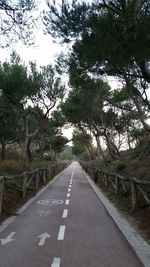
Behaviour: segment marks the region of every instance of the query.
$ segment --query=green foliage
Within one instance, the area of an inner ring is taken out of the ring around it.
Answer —
[[[125,162],[118,162],[118,164],[116,164],[116,172],[121,172],[124,168],[125,170],[126,165]]]
[[[14,104],[24,100],[25,97],[31,94],[30,90],[29,89],[29,84],[27,70],[23,65],[14,64],[6,63],[6,62],[0,65],[0,87],[2,92],[1,93],[3,97],[7,99]]]
[[[60,153],[63,149],[65,145],[68,141],[69,140],[65,137],[61,135],[55,135],[51,137],[50,138],[50,143],[52,148],[55,152],[56,153]]]
[[[51,127],[58,128],[60,128],[64,126],[65,122],[65,118],[62,113],[61,110],[57,109],[58,110],[53,111],[51,115]]]
[[[150,107],[146,92],[150,81],[149,68],[149,55],[150,51],[149,44],[149,38],[150,30],[148,26],[150,22],[150,5],[148,0],[142,1],[114,1],[105,1],[100,3],[93,1],[86,5],[83,1],[79,2],[77,1],[70,3],[67,1],[63,1],[60,9],[54,1],[53,4],[49,4],[49,11],[46,16],[46,25],[48,33],[56,37],[63,38],[63,41],[74,40],[68,62],[71,60],[71,64],[70,68],[72,72],[71,85],[78,80],[84,77],[85,73],[89,73],[98,77],[104,74],[123,78],[127,85],[126,90],[130,91],[130,99],[138,99],[139,105],[143,105],[149,109]]]
[[[82,154],[85,151],[91,146],[92,139],[90,135],[89,135],[84,131],[78,130],[80,129],[75,129],[73,133],[73,139],[72,137],[73,144],[72,151],[74,155],[78,155],[78,156]]]
[[[19,161],[12,160],[8,160],[6,161],[0,162],[0,175],[10,175],[19,174],[23,172],[24,170],[24,169],[23,165],[18,162]]]
[[[35,170],[37,168],[45,168],[50,167],[51,162],[36,160],[25,165],[25,164],[19,161],[13,160],[5,160],[4,162],[0,161],[0,175],[2,176],[4,175],[9,176],[23,173],[25,170],[30,171]]]
[[[21,63],[19,56],[14,52],[11,57],[11,63],[6,62],[0,65],[0,86],[1,90],[0,99],[1,107],[0,116],[1,120],[0,131],[0,141],[2,145],[2,157],[5,158],[5,145],[9,142],[18,142],[22,147],[23,153],[22,153],[24,160],[32,160],[32,154],[31,147],[32,143],[39,144],[40,150],[48,143],[49,135],[61,134],[61,128],[64,123],[64,119],[59,111],[53,112],[51,121],[48,119],[51,109],[53,109],[58,101],[62,100],[65,90],[65,88],[60,79],[51,65],[41,67],[38,71],[35,63],[30,62],[30,69],[28,70],[26,66]],[[58,143],[64,142],[60,139]]]

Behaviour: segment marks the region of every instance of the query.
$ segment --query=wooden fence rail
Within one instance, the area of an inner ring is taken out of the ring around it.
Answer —
[[[150,181],[147,181],[133,177],[126,177],[119,175],[115,173],[111,173],[104,171],[100,170],[99,168],[93,167],[88,166],[85,162],[80,162],[81,165],[86,172],[94,179],[95,183],[101,183],[105,185],[105,187],[106,187],[113,191],[117,194],[118,193],[122,194],[128,197],[131,201],[131,205],[133,210],[137,207],[143,207],[148,205],[149,207],[150,203]]]
[[[51,166],[48,168],[37,168],[37,169],[30,172],[26,171],[23,173],[19,175],[7,176],[0,176],[0,216],[2,212],[3,198],[4,188],[7,187],[8,187],[15,190],[20,192],[22,196],[22,198],[25,198],[27,193],[27,190],[33,190],[37,191],[40,185],[45,185],[49,179],[49,178],[54,176],[59,173],[65,168],[68,166],[68,163],[59,163],[61,164],[56,164]]]

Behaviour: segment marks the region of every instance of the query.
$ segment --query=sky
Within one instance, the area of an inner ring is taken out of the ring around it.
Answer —
[[[12,50],[16,50],[19,55],[20,55],[21,59],[27,63],[29,62],[27,61],[36,61],[38,65],[47,65],[51,63],[54,63],[54,59],[56,55],[57,54],[63,50],[63,49],[62,45],[54,43],[50,35],[47,35],[43,33],[42,29],[38,28],[40,29],[36,29],[35,34],[35,42],[33,46],[26,46],[21,43],[21,42],[10,46],[9,48],[5,48],[5,49],[0,48],[0,60],[3,61],[9,58],[9,54],[10,54]]]

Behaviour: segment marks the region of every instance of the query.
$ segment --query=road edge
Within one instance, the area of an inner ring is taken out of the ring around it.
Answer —
[[[150,267],[150,245],[137,233],[135,229],[131,227],[131,226],[123,216],[124,215],[120,214],[116,207],[115,207],[103,193],[99,187],[94,183],[88,174],[84,171],[83,171],[85,176],[89,183],[92,188],[106,209],[109,214],[117,225],[120,230],[123,234],[141,261],[145,267]]]
[[[36,195],[28,200],[28,201],[14,213],[17,215],[14,215],[10,217],[9,217],[1,223],[0,228],[0,233],[4,231],[18,216],[19,215],[25,211],[34,201],[35,200],[50,186],[55,182],[58,177],[59,179],[59,176],[63,174],[63,173],[69,166],[67,167],[61,172],[58,175],[54,176],[54,177],[48,184],[38,191]]]

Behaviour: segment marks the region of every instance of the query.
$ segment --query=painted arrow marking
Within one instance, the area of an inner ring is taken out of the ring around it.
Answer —
[[[4,245],[14,240],[14,238],[12,238],[15,234],[17,232],[11,232],[5,239],[1,239],[1,244]]]
[[[43,246],[47,238],[51,238],[51,237],[48,233],[44,233],[38,236],[40,239],[40,240],[38,244],[39,246]]]

